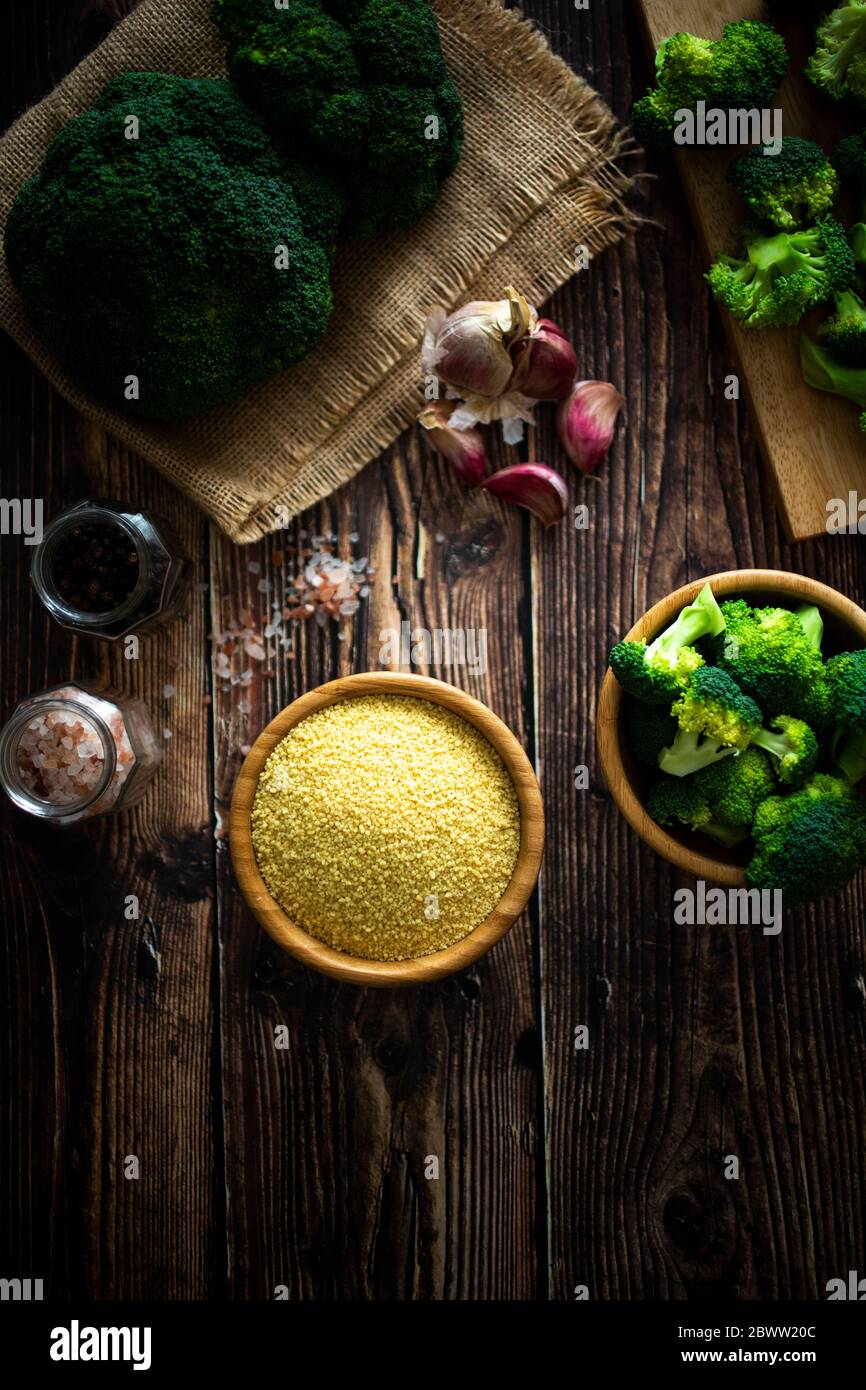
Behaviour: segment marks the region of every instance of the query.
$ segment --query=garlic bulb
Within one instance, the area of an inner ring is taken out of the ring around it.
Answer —
[[[520,293],[510,286],[501,301],[473,301],[447,316],[443,308],[433,310],[427,320],[422,351],[422,367],[425,373],[435,375],[447,386],[465,396],[496,398],[505,392],[514,369],[509,349],[530,331],[534,320],[534,311]]]

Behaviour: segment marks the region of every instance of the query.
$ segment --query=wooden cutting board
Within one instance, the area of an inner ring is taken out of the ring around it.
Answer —
[[[753,425],[774,480],[778,502],[789,537],[796,541],[826,533],[828,499],[847,498],[851,490],[866,498],[866,436],[859,429],[856,405],[811,389],[802,380],[798,351],[799,329],[758,331],[742,329],[720,305],[741,368],[741,384],[751,403]],[[746,17],[772,21],[785,37],[793,60],[777,101],[783,111],[783,133],[809,136],[829,149],[855,126],[840,119],[832,104],[822,100],[803,76],[802,67],[812,45],[807,26],[779,23],[759,0],[637,0],[652,53],[661,41],[680,30],[711,38],[719,38],[726,23]],[[709,264],[719,250],[736,250],[737,230],[744,217],[745,207],[724,179],[735,150],[692,148],[674,153]]]

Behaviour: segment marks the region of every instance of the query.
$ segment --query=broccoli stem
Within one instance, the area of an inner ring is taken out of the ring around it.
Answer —
[[[866,774],[866,730],[848,734],[838,730],[834,744],[834,760],[850,785],[854,787]]]
[[[792,752],[792,747],[785,735],[781,733],[774,733],[766,729],[762,729],[752,740],[753,744],[763,749],[781,761],[785,757]]]
[[[730,827],[713,820],[700,826],[700,832],[706,834],[718,843],[727,848],[734,848],[749,838],[749,832],[741,827]]]
[[[796,615],[800,621],[812,646],[820,652],[823,638],[824,624],[820,610],[814,605],[803,605],[796,610]]]
[[[734,747],[723,745],[709,737],[704,738],[698,732],[679,732],[670,747],[663,750],[659,758],[659,766],[661,770],[675,776],[684,777],[720,761],[725,757],[738,753]]]
[[[860,7],[841,5],[834,14],[831,27],[839,34],[848,29],[850,33],[835,54],[828,55],[827,66],[833,69],[831,81],[836,85],[837,92],[841,93],[849,67],[854,58],[866,49],[866,16]],[[851,14],[845,13],[850,8]]]
[[[707,583],[692,604],[682,610],[674,623],[648,646],[646,656],[648,663],[655,655],[674,664],[678,652],[681,648],[691,646],[703,637],[717,635],[725,629],[725,620],[710,587]]]

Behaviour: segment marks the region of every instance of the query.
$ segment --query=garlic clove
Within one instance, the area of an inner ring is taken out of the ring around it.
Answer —
[[[560,403],[557,418],[557,430],[560,442],[566,454],[584,474],[593,474],[611,446],[618,416],[625,406],[625,398],[610,382],[582,381],[575,383],[568,397]]]
[[[511,354],[515,369],[508,389],[536,400],[559,400],[568,395],[578,369],[577,357],[573,347],[559,327],[550,320],[541,319],[531,334],[521,339],[512,349]]]
[[[568,494],[566,482],[559,473],[542,463],[532,462],[510,466],[498,471],[483,482],[482,486],[504,501],[526,508],[546,527],[562,521],[568,506]]]
[[[471,488],[480,484],[485,474],[487,461],[483,438],[479,430],[471,428],[458,429],[452,424],[452,409],[444,400],[432,404],[419,413],[418,422],[427,433],[428,441],[434,449],[449,461],[462,481]]]

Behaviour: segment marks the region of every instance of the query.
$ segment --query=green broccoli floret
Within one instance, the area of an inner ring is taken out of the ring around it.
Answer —
[[[855,291],[847,290],[834,296],[834,313],[819,326],[817,332],[818,338],[838,362],[851,366],[866,367],[866,305]]]
[[[783,229],[793,229],[814,223],[817,218],[831,210],[839,192],[839,177],[824,150],[813,141],[795,136],[783,137],[780,153],[769,156],[759,148],[732,161],[727,178],[757,217]]]
[[[724,671],[712,666],[703,666],[695,672],[687,688],[671,709],[683,732],[709,738],[723,745],[742,750],[751,745],[762,726],[762,713],[756,702],[743,692],[734,680]]]
[[[116,410],[175,422],[226,403],[299,359],[323,336],[331,309],[330,258],[343,201],[328,181],[279,155],[258,116],[227,82],[148,73],[128,73],[112,80],[89,111],[68,123],[51,142],[40,173],[22,188],[10,213],[5,232],[6,260],[31,322],[80,388]],[[137,138],[127,138],[129,116],[138,118]]]
[[[622,687],[637,699],[652,704],[670,704],[687,685],[694,671],[703,664],[703,659],[692,645],[704,637],[719,634],[724,626],[719,607],[709,585],[705,585],[693,603],[682,610],[673,624],[651,643],[625,641],[618,644],[610,653],[610,666]]]
[[[843,228],[834,218],[826,217],[810,229],[751,238],[747,230],[744,255],[738,258],[721,253],[705,276],[715,296],[740,321],[749,327],[778,327],[797,323],[804,313],[853,283],[855,276],[854,258]]]
[[[657,768],[660,754],[673,740],[678,730],[678,723],[671,713],[669,705],[651,705],[625,696],[625,724],[627,745],[636,761]]]
[[[838,143],[833,151],[832,162],[841,179],[866,211],[866,131],[847,136]]]
[[[747,831],[751,826],[758,805],[775,792],[776,785],[769,758],[758,748],[751,746],[735,756],[728,758],[696,773],[689,781],[705,799],[715,820],[728,827]]]
[[[814,732],[803,720],[779,715],[773,722],[770,729],[762,729],[754,738],[754,744],[773,756],[779,780],[786,786],[799,787],[817,770],[819,756],[819,745]]]
[[[743,20],[725,25],[722,39],[713,41],[686,33],[677,33],[660,45],[656,58],[656,87],[634,104],[631,120],[635,135],[645,145],[666,149],[673,145],[676,116],[679,111],[696,108],[699,101],[704,101],[708,107],[726,109],[761,109],[769,107],[787,68],[788,56],[784,41],[771,26],[752,20]]]
[[[831,895],[841,890],[866,862],[866,805],[841,779],[817,773],[802,789],[783,797],[771,797],[758,807],[753,826],[756,852],[746,872],[749,887],[782,891],[785,907],[792,907]]]
[[[294,0],[282,9],[269,0],[213,0],[213,16],[226,42],[229,76],[292,146],[336,173],[349,194],[344,232],[356,238],[411,224],[433,206],[442,183],[458,163],[463,137],[463,106],[444,62],[436,20],[427,0]]]
[[[854,652],[844,653],[829,660],[825,668],[832,716],[836,726],[832,745],[834,761],[852,786],[866,776],[866,648]]]
[[[823,665],[820,649],[820,634],[816,635],[816,623],[811,608],[806,610],[806,627],[797,613],[778,607],[753,608],[742,599],[725,601],[721,606],[726,624],[725,633],[711,643],[712,659],[735,680],[742,690],[758,703],[768,720],[787,714],[800,717],[813,707],[814,689],[823,679]]]
[[[839,361],[831,353],[814,342],[805,332],[800,335],[800,353],[802,374],[806,383],[814,389],[838,395],[851,401],[866,411],[866,368],[852,366]]]
[[[655,781],[649,792],[646,803],[647,813],[659,824],[664,826],[681,825],[693,831],[699,831],[710,836],[718,842],[732,848],[748,837],[743,829],[723,824],[716,820],[705,797],[697,788],[694,779],[684,780],[676,777],[662,776]]]
[[[816,49],[806,65],[806,74],[816,87],[833,100],[851,98],[861,104],[866,104],[866,0],[848,0],[823,17],[816,31]]]

